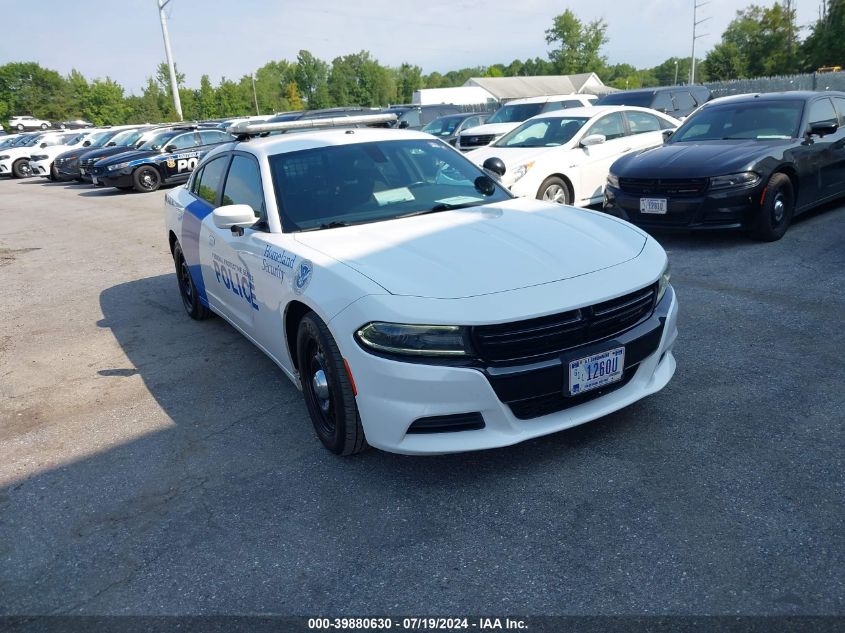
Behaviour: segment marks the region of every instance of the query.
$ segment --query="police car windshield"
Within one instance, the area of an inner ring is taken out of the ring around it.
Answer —
[[[353,224],[361,224],[503,201],[513,197],[471,162],[438,140],[392,140],[323,147],[274,155],[269,158],[276,195],[284,229],[288,232],[331,228]]]
[[[166,145],[167,141],[179,134],[185,132],[185,130],[166,130],[155,134],[138,147],[139,150],[150,150],[155,151]]]
[[[540,113],[545,105],[544,103],[531,103],[525,104],[506,105],[497,110],[486,123],[498,123],[521,122]]]

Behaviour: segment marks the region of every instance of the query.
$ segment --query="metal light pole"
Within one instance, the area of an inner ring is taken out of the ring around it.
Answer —
[[[171,87],[175,110],[179,121],[183,121],[183,117],[175,68],[172,55],[164,8],[172,0],[157,0],[159,9],[161,26],[171,83]]]
[[[698,34],[697,29],[698,25],[712,18],[710,17],[704,18],[701,20],[697,20],[697,10],[704,5],[709,4],[709,0],[700,3],[695,0],[693,0],[693,26],[692,49],[689,84],[694,86],[695,76],[695,41],[709,34]]]
[[[679,66],[679,62],[677,59],[674,61],[675,69],[675,73],[674,84],[672,85],[678,85],[678,76]]]
[[[256,111],[256,115],[260,115],[257,97],[255,78],[255,74],[253,72],[251,75],[254,100]]]

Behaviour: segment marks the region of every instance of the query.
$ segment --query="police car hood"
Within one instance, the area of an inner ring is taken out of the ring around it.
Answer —
[[[129,147],[126,151],[107,157],[96,163],[96,167],[103,167],[111,164],[115,164],[125,162],[129,162],[146,158],[153,156],[158,155],[159,151],[149,150],[133,150]]]
[[[533,200],[517,199],[495,204],[339,228],[297,233],[298,241],[352,268],[380,285],[391,294],[434,298],[461,298],[497,293],[564,280],[615,266],[638,257],[648,238],[632,225],[602,214]]]

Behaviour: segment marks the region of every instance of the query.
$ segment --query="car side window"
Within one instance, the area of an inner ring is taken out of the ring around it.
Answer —
[[[839,126],[845,126],[845,97],[835,97],[834,99],[835,105],[839,115]]]
[[[608,141],[625,136],[625,128],[621,113],[615,112],[602,117],[592,125],[585,135],[602,134]]]
[[[170,147],[172,146],[176,149],[184,149],[196,146],[198,144],[195,133],[192,132],[180,135],[175,137],[166,143],[166,147]]]
[[[690,111],[696,107],[696,103],[690,93],[685,91],[673,92],[673,96],[677,110]]]
[[[548,101],[543,107],[541,111],[546,112],[559,110],[564,108],[563,102],[557,101]]]
[[[561,109],[565,109],[583,107],[583,104],[578,100],[569,100],[561,102]]]
[[[838,123],[837,115],[829,98],[826,97],[815,101],[810,106],[809,123],[811,124],[823,122]]]
[[[631,134],[638,134],[648,132],[658,131],[661,129],[658,117],[644,112],[631,111],[626,113],[626,117],[628,121]]]
[[[199,132],[202,145],[220,143],[232,137],[222,131],[212,130],[203,130]]]
[[[407,122],[409,127],[420,127],[420,113],[415,110],[410,110],[403,115],[403,120]]]
[[[676,109],[668,92],[657,92],[651,106],[654,109],[663,112],[672,112]]]
[[[223,191],[222,200],[222,205],[245,204],[251,207],[257,218],[267,217],[259,168],[255,160],[242,155],[235,155],[230,166]]]
[[[226,155],[214,159],[204,165],[202,171],[197,174],[191,188],[192,193],[212,205],[216,204],[217,199],[217,195],[221,187],[230,156]]]

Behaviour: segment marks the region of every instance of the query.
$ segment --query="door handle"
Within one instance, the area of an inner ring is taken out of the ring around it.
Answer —
[[[210,246],[214,246],[215,244],[215,236],[212,234],[210,234],[208,238],[208,242]]]

